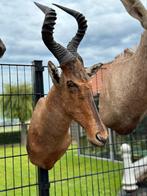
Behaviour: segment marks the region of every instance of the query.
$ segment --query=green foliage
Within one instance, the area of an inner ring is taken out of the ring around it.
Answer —
[[[20,135],[20,131],[16,131],[18,132],[5,132],[7,133],[3,132],[5,133],[0,133],[0,145],[7,144],[13,144],[20,143],[21,139]]]
[[[30,84],[20,84],[19,86],[15,85],[5,84],[4,88],[4,92],[0,98],[0,105],[1,103],[0,111],[0,115],[12,119],[17,118],[19,119],[21,123],[23,123],[28,120],[31,116],[32,112],[32,88]]]

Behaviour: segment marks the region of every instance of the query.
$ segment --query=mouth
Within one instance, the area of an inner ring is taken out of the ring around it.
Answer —
[[[96,138],[98,141],[99,142],[104,146],[106,144],[107,140],[99,135],[100,134],[96,134]]]
[[[108,140],[102,137],[97,133],[94,139],[92,140],[91,138],[89,141],[93,146],[97,147],[99,147],[97,146],[102,147],[106,144],[107,141]]]

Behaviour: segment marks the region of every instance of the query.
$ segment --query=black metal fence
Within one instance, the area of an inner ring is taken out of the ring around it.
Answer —
[[[25,140],[33,107],[39,98],[47,94],[52,84],[48,72],[47,67],[42,65],[42,61],[35,61],[29,65],[0,64],[0,195],[3,196],[45,196],[49,195],[54,196],[111,196],[117,196],[122,186],[123,166],[121,156],[120,147],[122,143],[126,142],[130,144],[132,148],[132,156],[133,160],[137,160],[142,157],[147,156],[147,134],[145,134],[145,121],[143,125],[139,127],[142,134],[137,134],[139,131],[129,136],[123,137],[113,134],[110,130],[110,135],[108,143],[104,148],[100,148],[92,146],[88,143],[84,132],[80,126],[73,122],[71,128],[71,133],[73,137],[72,143],[64,156],[58,161],[53,169],[48,172],[48,171],[36,167],[29,162],[25,146]]]

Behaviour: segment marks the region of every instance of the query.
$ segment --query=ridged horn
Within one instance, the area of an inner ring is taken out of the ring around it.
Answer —
[[[68,42],[67,48],[74,56],[79,57],[82,61],[82,59],[78,53],[77,52],[78,47],[85,34],[87,27],[87,20],[86,20],[84,15],[77,11],[67,8],[57,4],[52,4],[58,7],[74,17],[76,20],[78,24],[78,30],[76,34],[69,43]]]
[[[0,59],[2,57],[6,50],[6,48],[4,44],[0,38]]]
[[[45,13],[45,17],[44,22],[42,28],[42,37],[43,41],[46,46],[52,53],[57,59],[61,65],[62,64],[63,64],[74,59],[75,57],[69,51],[54,40],[53,33],[55,23],[56,19],[56,14],[55,10],[52,9],[48,7],[35,2],[36,5]]]
[[[50,8],[44,5],[40,4],[36,2],[34,2],[37,7],[45,14],[47,13]]]

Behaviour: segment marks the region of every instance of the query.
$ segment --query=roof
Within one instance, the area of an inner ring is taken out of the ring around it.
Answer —
[[[103,77],[105,73],[105,72],[108,68],[108,64],[106,64],[104,65],[98,69],[98,70],[95,75],[91,78],[91,82],[93,94],[94,96],[100,93],[101,89],[102,89],[103,81]]]

